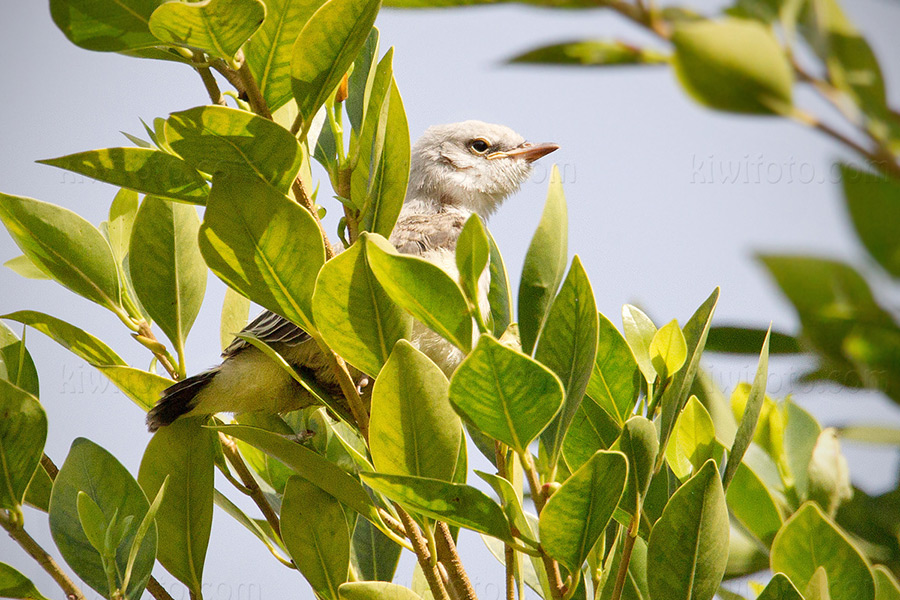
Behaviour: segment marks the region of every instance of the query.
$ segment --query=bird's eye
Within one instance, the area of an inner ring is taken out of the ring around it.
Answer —
[[[478,139],[471,140],[468,144],[469,149],[474,152],[480,154],[484,154],[490,149],[490,145],[488,141],[482,138],[476,138]]]

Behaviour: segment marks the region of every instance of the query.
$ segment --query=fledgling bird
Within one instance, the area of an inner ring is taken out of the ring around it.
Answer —
[[[457,240],[466,220],[474,213],[486,219],[530,176],[534,161],[558,149],[556,143],[532,144],[508,127],[476,121],[464,122],[430,127],[412,148],[409,183],[405,201],[390,240],[399,252],[419,256],[439,266],[456,279],[458,275],[454,257]],[[220,365],[170,386],[147,415],[147,425],[151,432],[185,415],[206,415],[222,412],[240,413],[253,411],[286,412],[314,404],[314,398],[280,367],[244,340],[237,338],[223,352],[223,361]],[[317,345],[303,330],[277,314],[265,310],[242,331],[270,344],[295,368],[313,376],[327,392],[340,397],[340,386]],[[449,374],[463,358],[460,351],[420,323],[415,323],[410,341]],[[359,383],[365,378],[355,371]]]

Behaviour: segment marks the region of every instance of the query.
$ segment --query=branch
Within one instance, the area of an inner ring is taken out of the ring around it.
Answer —
[[[631,523],[626,531],[626,535],[621,559],[618,570],[611,600],[620,600],[622,595],[630,561],[635,542],[638,534],[638,526],[639,520],[636,514],[632,519]]]
[[[241,63],[238,70],[238,74],[249,103],[255,113],[272,121],[272,115],[258,85],[249,68],[242,51],[239,51],[236,56],[236,60]]]
[[[299,175],[292,184],[292,190],[296,198],[297,202],[304,206],[313,217],[320,231],[324,242],[326,253],[326,260],[332,258],[335,254],[334,250],[329,241],[326,233],[319,217],[315,204],[309,195]]]
[[[525,473],[528,480],[536,510],[539,516],[545,506],[546,500],[540,481],[540,479],[530,453],[526,450],[520,454]],[[563,584],[561,574],[558,563],[551,557],[539,546],[541,556],[550,584],[551,590],[554,600],[561,600],[565,594],[565,585]]]
[[[224,97],[221,92],[215,79],[210,70],[203,53],[196,50],[193,54],[193,59],[194,66],[200,76],[209,95],[211,100],[215,104],[225,106],[226,102]]]
[[[131,336],[139,343],[151,351],[172,379],[177,381],[184,378],[184,376],[175,365],[174,357],[168,351],[164,345],[155,336],[150,325],[142,318],[138,324],[138,332]]]
[[[234,441],[221,431],[218,436],[222,444],[224,454],[237,473],[246,489],[246,492],[257,505],[277,536],[281,538],[280,522],[276,513],[265,497],[254,477],[245,464]]]
[[[468,600],[478,600],[475,591],[461,561],[455,544],[447,525],[442,522],[436,522],[436,541],[438,560],[447,570],[451,587],[453,588],[454,594],[457,598]]]
[[[504,552],[506,600],[515,600],[515,571],[514,569],[516,557],[514,549],[507,542]],[[495,441],[495,463],[499,477],[509,481],[509,475],[506,460],[507,452],[505,447],[500,441]]]
[[[427,547],[427,543],[418,527],[408,513],[397,504],[393,504],[405,529],[407,536],[411,541],[420,566],[428,583],[435,600],[451,600],[443,583],[437,562],[432,563],[430,554]]]

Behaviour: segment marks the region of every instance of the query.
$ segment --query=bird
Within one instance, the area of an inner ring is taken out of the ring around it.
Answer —
[[[556,143],[533,144],[507,126],[470,120],[428,128],[411,149],[409,181],[406,196],[390,240],[400,253],[418,256],[439,266],[454,278],[458,278],[454,256],[457,240],[467,219],[474,214],[486,220],[530,177],[534,161],[560,148]],[[222,353],[223,362],[217,366],[175,383],[163,391],[159,400],[148,413],[146,421],[149,431],[153,432],[183,416],[201,416],[222,412],[241,413],[257,411],[282,413],[316,404],[315,398],[278,365],[241,337],[237,337]],[[310,376],[327,392],[338,398],[342,396],[336,377],[315,341],[298,326],[273,312],[264,311],[241,331],[265,342],[276,350],[296,369]],[[410,338],[411,343],[430,358],[449,376],[463,358],[461,351],[421,323],[415,323]],[[351,375],[359,386],[366,385],[367,377],[351,368]],[[486,285],[482,285],[482,303],[486,303]]]

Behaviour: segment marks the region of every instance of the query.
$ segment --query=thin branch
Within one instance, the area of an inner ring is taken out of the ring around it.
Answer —
[[[45,469],[52,482],[56,478],[59,472],[58,468],[52,460],[46,454],[42,454],[41,461],[41,466]]]
[[[209,63],[212,68],[218,72],[237,90],[239,94],[247,96],[247,91],[244,86],[244,82],[238,72],[232,68],[222,59],[214,59]]]
[[[435,600],[451,600],[444,585],[436,563],[432,563],[431,556],[427,547],[427,543],[418,527],[408,513],[395,502],[394,506],[406,531],[407,536],[411,541],[420,566],[428,583]]]
[[[307,209],[314,219],[320,231],[324,242],[326,253],[326,260],[332,258],[335,254],[334,250],[328,239],[327,235],[319,217],[315,203],[310,196],[299,176],[298,176],[292,184],[292,190],[298,202]]]
[[[467,600],[477,600],[477,596],[460,558],[454,541],[447,525],[441,521],[436,523],[436,538],[438,559],[447,570],[451,587],[456,597]]]
[[[151,575],[147,585],[146,590],[148,592],[157,600],[174,600],[172,596],[165,589],[154,576]]]
[[[527,450],[519,454],[532,492],[532,497],[538,516],[542,511],[546,502],[540,479],[530,453]],[[558,563],[544,551],[542,547],[539,547],[543,564],[549,580],[551,590],[554,600],[561,600],[565,594],[565,589]]]
[[[272,121],[272,115],[270,111],[259,87],[249,68],[248,64],[244,57],[243,52],[239,51],[235,59],[240,62],[238,73],[250,105],[255,113]]]
[[[224,454],[237,473],[241,481],[246,488],[248,494],[258,507],[277,536],[281,538],[280,523],[279,518],[269,503],[255,479],[242,458],[235,442],[221,431],[219,437],[222,444]]]
[[[194,66],[201,78],[211,100],[215,104],[225,106],[226,102],[214,77],[211,72],[207,62],[203,53],[196,50],[193,54],[193,59]]]
[[[133,338],[152,352],[171,378],[176,381],[183,378],[183,376],[175,365],[174,357],[170,354],[164,345],[155,336],[150,325],[142,318],[138,324],[138,333],[132,335]]]
[[[506,543],[504,552],[506,600],[515,600],[515,565],[516,557],[515,552],[511,545]],[[506,459],[507,453],[505,446],[500,441],[495,441],[495,463],[499,477],[510,481]]]

